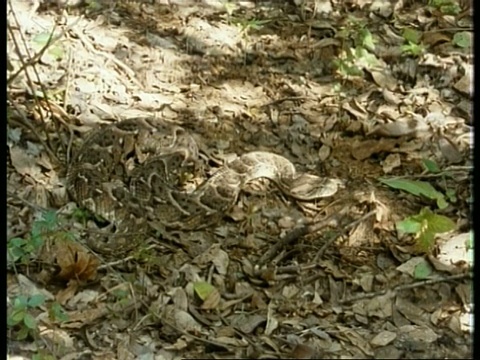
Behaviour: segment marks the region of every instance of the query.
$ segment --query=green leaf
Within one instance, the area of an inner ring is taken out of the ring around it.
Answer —
[[[54,360],[56,359],[53,355],[44,353],[41,353],[37,354],[33,354],[32,356],[32,360]]]
[[[434,232],[435,233],[443,233],[448,232],[454,229],[455,229],[455,224],[452,220],[445,216],[432,213],[431,213],[427,215],[426,216],[426,222],[427,220],[429,230]]]
[[[44,239],[43,239],[42,235],[41,235],[34,237],[33,235],[30,240],[30,241],[26,250],[30,253],[32,253],[42,248],[44,243]]]
[[[55,304],[54,302],[49,310],[49,315],[52,320],[61,322],[65,322],[69,320],[69,316],[68,315],[59,303],[55,302]]]
[[[10,247],[9,245],[8,250],[8,256],[11,261],[15,262],[21,258],[26,254],[24,250],[20,247]]]
[[[128,296],[130,292],[126,290],[122,289],[117,289],[111,293],[118,299],[123,299],[128,298]]]
[[[446,15],[458,15],[461,11],[461,9],[458,4],[448,4],[450,5],[441,6],[440,9],[441,12]]]
[[[411,218],[408,218],[396,223],[396,226],[397,230],[403,234],[415,234],[421,231],[421,223]]]
[[[43,304],[45,300],[45,296],[41,294],[35,294],[37,295],[33,295],[28,301],[28,306],[32,308],[39,306]]]
[[[470,236],[466,243],[466,246],[465,246],[467,250],[474,249],[474,236],[473,231],[470,231]]]
[[[371,33],[368,29],[362,29],[361,32],[361,37],[363,38],[362,45],[362,46],[371,51],[373,51],[375,48],[375,41]]]
[[[39,45],[42,47],[46,45],[49,41],[49,39],[54,35],[51,33],[40,33],[34,37],[32,41],[38,45]]]
[[[437,198],[436,202],[439,209],[443,209],[447,208],[449,204],[448,203],[444,197],[443,196],[438,198]]]
[[[30,332],[30,329],[27,327],[21,327],[21,329],[16,333],[15,338],[17,340],[22,341],[20,340],[25,340],[28,336]]]
[[[419,233],[416,238],[416,248],[418,252],[422,252],[425,253],[429,252],[432,248],[434,244],[434,238],[435,234],[431,231],[423,230]]]
[[[457,200],[456,191],[453,189],[447,189],[445,192],[445,194],[450,202],[452,203],[456,203],[458,199]]]
[[[13,238],[9,240],[8,245],[8,246],[22,248],[27,242],[28,241],[22,238]]]
[[[415,266],[414,273],[414,278],[419,280],[428,278],[432,273],[433,271],[432,267],[426,262],[422,262]]]
[[[472,44],[472,37],[470,33],[471,32],[458,32],[453,36],[452,43],[457,46],[461,48],[470,48]]]
[[[447,217],[433,213],[429,208],[423,208],[418,215],[411,216],[408,220],[415,221],[421,225],[416,237],[416,246],[418,251],[423,252],[429,252],[434,244],[434,239],[436,234],[447,232],[453,230],[455,227],[455,223]]]
[[[14,299],[14,308],[17,309],[26,309],[28,306],[28,297],[24,295],[20,295]]]
[[[416,243],[416,247],[419,252],[426,252],[430,251],[434,244],[434,241],[436,234],[447,232],[455,229],[455,224],[452,220],[445,216],[436,214],[427,208],[423,208],[419,214],[411,216],[401,221],[396,223],[396,227],[400,234],[401,235],[406,233],[411,234],[415,234]]]
[[[421,34],[419,31],[409,28],[405,28],[403,32],[403,37],[406,41],[406,42],[414,44],[419,44],[421,38]]]
[[[423,159],[422,161],[424,166],[428,172],[429,171],[431,173],[438,173],[441,171],[437,164],[437,163],[432,160],[427,159]]]
[[[403,52],[406,54],[414,56],[418,56],[422,54],[423,53],[425,49],[423,45],[413,44],[415,43],[408,42],[408,44],[402,45],[401,48],[402,52]]]
[[[55,229],[58,222],[57,215],[55,211],[49,210],[51,211],[46,211],[43,216],[43,219],[48,226],[50,230],[54,230]]]
[[[53,45],[48,51],[49,54],[53,56],[56,60],[59,60],[63,58],[64,56],[64,51],[62,47],[61,46]]]
[[[10,326],[14,326],[18,324],[23,321],[24,318],[26,313],[24,309],[19,309],[12,311],[12,312],[7,318],[7,325]]]
[[[26,313],[24,318],[23,321],[26,327],[32,330],[36,329],[37,324],[35,318],[30,314]]]
[[[430,183],[425,182],[406,179],[390,178],[391,179],[381,178],[379,181],[390,187],[408,192],[414,195],[419,196],[423,196],[428,198],[432,200],[437,200],[437,204],[441,210],[442,209],[448,206],[444,198],[444,195],[436,190]]]
[[[214,286],[207,282],[195,282],[194,285],[194,290],[199,298],[202,300],[206,300],[211,293],[215,290]]]

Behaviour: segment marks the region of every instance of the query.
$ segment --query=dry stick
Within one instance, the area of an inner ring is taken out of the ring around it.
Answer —
[[[123,70],[126,75],[132,80],[132,82],[140,88],[142,88],[142,86],[135,76],[135,72],[129,67],[121,61],[111,54],[110,54],[97,50],[83,33],[72,28],[72,32],[79,38],[86,48],[96,55],[99,55],[111,61],[116,65]]]
[[[61,32],[62,33],[54,38],[55,26],[54,27],[46,45],[41,50],[37,55],[41,56],[31,56],[29,52],[26,40],[21,30],[19,32],[21,38],[24,44],[26,52],[30,59],[35,59],[31,65],[38,61],[49,46],[59,39],[65,36],[65,35],[68,30],[76,25],[80,18]],[[40,80],[40,78],[35,66],[31,66],[37,78],[41,90],[46,100],[46,104],[52,114],[53,111],[48,100],[46,88]],[[27,67],[20,52],[20,48],[15,36],[10,26],[7,26],[15,45],[15,49],[19,58],[22,63],[22,68]],[[35,103],[39,104],[40,103],[34,87],[33,82],[26,70],[25,73],[28,83],[32,90],[32,94],[35,100]],[[61,138],[60,130],[57,121],[54,121],[55,128],[60,140]],[[14,12],[12,12],[15,22],[20,30],[21,26]],[[50,144],[50,138],[48,132],[45,130],[45,136]],[[49,155],[53,155],[53,159],[58,160],[57,156],[50,150]],[[39,113],[44,124],[45,124],[45,120],[41,111]],[[63,141],[61,143],[64,148]]]
[[[151,312],[151,314],[163,323],[184,335],[194,340],[215,346],[226,349],[226,350],[231,351],[233,350],[231,346],[226,344],[214,341],[201,338],[191,334],[177,327],[162,316],[159,315],[154,312]],[[141,301],[146,308],[150,307],[149,306],[141,300]]]
[[[401,291],[415,288],[442,282],[446,282],[450,281],[466,279],[473,279],[473,273],[471,272],[461,274],[457,274],[437,279],[431,279],[406,285],[400,285],[396,287],[389,289],[382,290],[374,292],[366,293],[355,296],[339,301],[338,303],[342,304],[375,297],[384,295],[390,291],[393,295]]]
[[[35,204],[23,198],[9,190],[7,190],[7,195],[15,198],[24,204],[32,208],[33,209],[43,213],[50,211],[50,209],[45,208]],[[52,211],[54,210],[52,209],[51,209]]]
[[[329,225],[334,221],[337,221],[338,214],[334,215],[336,216],[331,216],[326,219],[315,223],[311,225],[306,225],[299,227],[295,228],[288,233],[270,248],[262,257],[259,261],[259,264],[262,265],[274,258],[277,253],[283,248],[289,244],[306,235],[317,231]]]
[[[20,51],[20,47],[15,35],[9,24],[7,24],[7,29],[11,36],[14,43],[16,52],[22,64],[22,66],[18,73],[21,71],[25,70],[27,66],[31,63],[35,63],[41,56],[46,50],[53,41],[53,31],[46,44],[36,56],[32,57],[29,54],[28,47],[26,46],[26,42],[21,31],[19,31],[22,40],[25,46],[25,49],[28,55],[29,55],[30,61],[24,63],[23,57]],[[49,146],[40,136],[36,131],[34,127],[26,118],[23,114],[18,108],[13,100],[7,95],[10,101],[20,115],[20,118],[23,124],[27,126],[34,134],[48,153],[51,158],[58,161],[57,157]],[[37,103],[39,102],[34,89],[33,83],[27,71],[24,72],[26,76],[29,84],[32,90],[32,94],[35,99]],[[14,12],[12,12],[13,16],[18,27],[21,29],[21,27],[16,16]],[[7,82],[7,84],[9,80],[11,82],[19,74],[13,74]],[[33,67],[38,79],[38,74],[36,71],[35,67]],[[48,133],[46,133],[47,139],[48,141]],[[41,113],[40,111],[40,115],[43,116]],[[10,5],[11,7],[11,0]]]
[[[295,101],[312,99],[314,98],[311,98],[303,96],[289,96],[291,97],[286,97],[274,100],[271,101],[266,104],[262,105],[262,107],[266,107],[279,104],[286,101]]]
[[[22,68],[26,68],[27,64],[23,61],[23,57],[20,51],[20,47],[12,30],[10,26],[6,26],[9,32],[15,45],[15,49],[17,54],[19,58],[22,63]],[[58,159],[48,144],[50,141],[49,135],[47,131],[45,131],[45,135],[47,139],[47,142],[40,141],[50,156],[58,162]],[[36,105],[40,103],[40,102],[37,96],[33,82],[27,70],[25,74],[28,83],[32,91],[32,96],[34,97]],[[30,55],[26,41],[23,35],[22,31],[19,31],[20,36],[25,46],[25,51],[30,59],[36,58]],[[48,46],[52,43],[53,35],[54,27],[47,43],[42,50],[45,51]],[[43,94],[46,94],[46,90],[40,80],[39,83]],[[21,29],[21,27],[16,16],[13,11],[13,16],[18,27]],[[32,68],[37,78],[40,79],[37,71],[34,65]],[[46,123],[40,110],[39,114],[44,124]],[[21,117],[25,124],[29,123],[28,119]],[[40,138],[34,129],[35,134],[40,140]],[[33,126],[29,126],[30,129],[33,129]],[[11,104],[14,104],[13,100]]]
[[[66,164],[70,164],[70,158],[74,137],[74,133],[71,127],[68,123],[65,122],[63,118],[70,120],[72,117],[65,111],[66,110],[54,102],[52,102],[48,101],[49,106],[53,116],[57,118],[57,120],[61,122],[69,132],[69,138],[66,150]],[[53,110],[58,110],[59,114],[55,114],[57,113]]]
[[[53,34],[54,28],[46,44],[42,47],[40,51],[32,57],[26,62],[23,59],[18,50],[17,54],[19,58],[22,65],[18,70],[7,79],[7,86],[14,81],[16,77],[29,66],[35,64],[41,57],[53,42],[59,39],[59,36],[54,39]],[[14,35],[10,25],[7,23],[7,28],[17,49],[19,49],[19,46]],[[14,13],[13,13],[15,21],[19,27],[18,21]],[[28,53],[27,46],[26,48]],[[8,1],[11,2],[11,0]]]
[[[50,158],[55,159],[58,163],[59,161],[57,157],[54,153],[53,151],[37,132],[36,128],[34,127],[30,121],[26,118],[24,113],[20,110],[16,103],[11,99],[10,95],[7,94],[7,99],[11,102],[13,106],[17,111],[19,115],[19,119],[21,123],[31,130],[34,135],[44,148],[47,152]]]
[[[374,215],[377,211],[373,210],[371,211],[360,218],[352,222],[344,227],[342,231],[339,232],[330,238],[322,247],[317,253],[314,259],[314,262],[317,262],[323,255],[327,248],[339,237],[344,235],[354,227],[356,226],[370,217]]]

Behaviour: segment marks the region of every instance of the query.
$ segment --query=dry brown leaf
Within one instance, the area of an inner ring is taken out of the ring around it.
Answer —
[[[467,308],[471,307],[472,301],[473,301],[472,292],[472,284],[468,283],[470,284],[460,284],[455,287],[455,291],[460,298],[462,302],[463,305]]]
[[[188,312],[181,310],[175,309],[174,312],[174,317],[175,325],[181,329],[188,332],[197,333],[201,331],[202,327]]]
[[[385,346],[391,343],[397,336],[398,335],[394,332],[390,331],[383,331],[379,333],[370,341],[370,345],[377,346]]]
[[[37,164],[35,159],[31,156],[23,149],[19,147],[14,146],[10,146],[10,158],[13,166],[18,173],[23,176],[28,175],[37,180],[40,179],[41,172],[40,168]]]
[[[326,160],[330,155],[332,150],[330,146],[324,145],[322,145],[318,152],[318,156],[320,161],[322,162]]]
[[[390,104],[397,105],[401,103],[401,99],[399,97],[397,93],[390,91],[386,88],[385,87],[382,91],[383,96],[386,102]],[[378,111],[378,113],[381,113],[381,111]]]
[[[240,314],[234,317],[231,325],[236,327],[242,332],[246,334],[250,334],[254,332],[257,327],[263,325],[266,321],[265,316],[259,314],[247,315]]]
[[[423,33],[422,39],[422,43],[428,46],[433,47],[439,44],[449,42],[451,41],[451,37],[448,34],[436,31],[430,32],[432,31],[428,31],[428,32]]]
[[[393,77],[388,74],[384,71],[371,71],[370,73],[373,79],[378,86],[382,88],[385,88],[393,92],[397,87],[397,80]]]
[[[99,263],[98,259],[89,253],[80,245],[70,241],[63,241],[57,243],[53,249],[55,258],[60,268],[59,278],[66,280],[77,279],[81,281],[85,281],[94,280],[96,276]]]
[[[303,344],[297,344],[294,348],[291,353],[291,358],[296,359],[311,359],[316,357],[316,351],[313,347]]]
[[[209,310],[217,308],[220,302],[221,296],[218,290],[217,289],[213,289],[201,306],[202,309]]]
[[[463,157],[458,148],[449,138],[443,136],[438,139],[438,146],[442,154],[445,158],[450,164],[457,164],[463,161]]]
[[[417,119],[409,119],[408,121],[404,121],[400,120],[385,124],[382,124],[375,127],[366,135],[377,135],[387,137],[417,136],[417,135],[426,131],[430,128],[428,126],[423,120]]]
[[[454,88],[463,94],[467,96],[472,97],[473,95],[473,69],[472,65],[466,65],[465,68],[465,75],[458,81],[454,84]]]
[[[351,152],[352,156],[357,160],[364,160],[371,157],[372,155],[383,152],[388,152],[394,149],[397,144],[398,144],[398,140],[394,139],[386,139],[382,138],[380,139],[374,139],[362,141],[358,143],[353,145]]]
[[[360,120],[365,120],[367,119],[369,115],[367,111],[365,109],[360,103],[356,101],[352,101],[352,102],[343,103],[342,108],[347,111],[357,119]]]
[[[409,325],[404,325],[399,328],[399,333],[407,334],[409,338],[416,341],[420,341],[427,344],[435,342],[439,337],[431,328],[427,326]]]
[[[79,287],[79,282],[76,280],[71,279],[68,283],[68,284],[67,288],[60,290],[56,295],[56,300],[62,305],[66,304],[68,300],[70,300],[76,293]]]
[[[372,317],[376,317],[380,319],[386,319],[392,316],[393,298],[394,295],[390,292],[387,292],[386,294],[373,298],[369,300],[365,300],[364,306],[367,316]]]
[[[428,315],[425,311],[410,301],[399,296],[397,296],[395,303],[395,309],[401,313],[406,318],[411,322],[418,325],[422,325],[429,322]]]
[[[257,292],[255,291],[252,296],[251,301],[251,306],[255,309],[265,309],[268,307],[267,303],[263,300],[262,296]]]
[[[110,310],[107,309],[106,305],[99,305],[99,307],[94,309],[90,309],[75,311],[68,312],[66,315],[68,316],[68,322],[60,321],[58,323],[61,328],[77,329],[81,328],[87,324],[91,324],[98,319],[106,315]]]
[[[348,328],[344,326],[338,326],[339,330],[340,330],[338,334],[341,339],[344,339],[352,344],[356,346],[363,351],[366,355],[370,356],[374,355],[370,345],[358,332],[353,329]]]
[[[394,168],[400,167],[402,163],[401,160],[400,154],[396,153],[397,154],[389,154],[382,163],[382,168],[385,174],[388,174],[392,172]]]
[[[273,331],[277,329],[279,325],[279,321],[276,319],[275,314],[275,307],[272,302],[268,305],[267,318],[267,323],[265,329],[265,335],[270,336],[273,332]]]

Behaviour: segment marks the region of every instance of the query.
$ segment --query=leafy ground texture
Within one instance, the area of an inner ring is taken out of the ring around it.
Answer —
[[[471,2],[461,0],[397,1],[378,0],[256,1],[222,2],[218,0],[188,1],[17,0],[8,2],[7,225],[7,307],[8,354],[10,359],[132,359],[233,358],[416,359],[472,358],[472,305],[471,156],[473,72]],[[201,231],[151,232],[137,249],[122,257],[97,254],[85,245],[90,234],[105,224],[72,202],[65,188],[65,175],[69,160],[95,126],[132,117],[155,117],[170,120],[188,129],[195,137],[209,166],[206,178],[227,159],[254,150],[272,151],[290,159],[300,171],[341,179],[345,184],[334,196],[314,202],[296,202],[265,181],[253,182],[219,223]]]

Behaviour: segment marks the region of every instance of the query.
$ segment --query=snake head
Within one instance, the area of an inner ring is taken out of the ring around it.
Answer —
[[[288,184],[281,184],[283,185],[287,185],[285,191],[294,198],[305,201],[321,198],[329,197],[335,194],[339,188],[344,188],[344,181],[338,179],[321,177],[307,173],[303,173],[295,177],[288,180]]]

